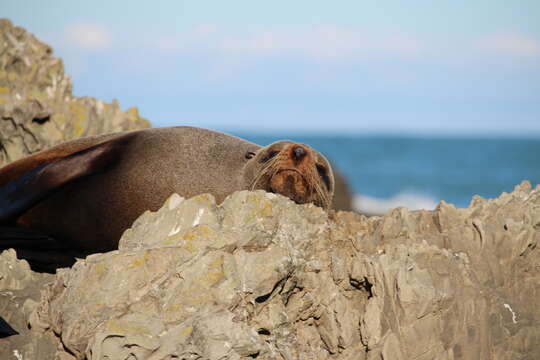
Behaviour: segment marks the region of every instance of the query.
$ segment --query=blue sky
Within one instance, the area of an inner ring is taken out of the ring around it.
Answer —
[[[183,124],[234,131],[338,133],[377,133],[437,135],[540,135],[540,1],[312,1],[161,1],[145,2],[97,1],[87,2],[59,0],[52,2],[21,0],[2,0],[0,15],[29,30],[53,47],[56,55],[63,58],[67,73],[73,77],[75,95],[92,96],[106,100],[118,99],[124,109],[134,105],[156,126]]]

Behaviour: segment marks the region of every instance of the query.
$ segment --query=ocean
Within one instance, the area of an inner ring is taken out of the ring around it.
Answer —
[[[398,206],[405,206],[411,209],[433,209],[441,199],[458,207],[467,207],[474,194],[487,198],[495,198],[503,192],[509,192],[518,184],[527,179],[534,186],[540,182],[540,139],[512,138],[438,138],[403,136],[301,136],[260,135],[241,133],[236,135],[261,145],[265,145],[277,140],[286,138],[308,144],[326,155],[345,176],[355,195],[354,203],[356,208],[362,211],[381,213]]]

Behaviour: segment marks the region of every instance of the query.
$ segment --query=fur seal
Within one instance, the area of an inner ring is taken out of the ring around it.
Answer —
[[[175,192],[187,198],[202,193],[212,193],[219,202],[234,191],[260,189],[284,195],[299,203],[313,203],[326,209],[330,207],[334,190],[334,179],[330,164],[324,156],[306,145],[284,140],[263,147],[227,134],[194,127],[171,127],[140,130],[78,139],[57,146],[12,163],[0,169],[0,225],[12,225],[45,233],[86,253],[108,251],[116,248],[121,235],[144,210],[157,210],[170,195]]]

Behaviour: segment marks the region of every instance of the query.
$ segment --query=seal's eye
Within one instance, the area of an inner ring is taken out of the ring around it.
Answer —
[[[256,154],[253,152],[248,152],[245,154],[245,158],[248,159],[250,159],[254,157]]]
[[[266,162],[268,161],[277,155],[280,152],[279,151],[274,151],[276,150],[268,152],[268,154],[261,159],[261,162]]]
[[[330,189],[330,179],[327,173],[327,171],[326,167],[320,164],[316,164],[316,167],[319,175],[325,184],[328,189]]]

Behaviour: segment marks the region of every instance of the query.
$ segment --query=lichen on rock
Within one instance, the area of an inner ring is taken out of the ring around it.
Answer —
[[[33,318],[48,324],[49,331],[57,335],[66,351],[81,359],[168,359],[172,358],[231,359],[249,358],[268,359],[491,359],[534,358],[540,355],[540,313],[536,301],[540,288],[537,271],[540,261],[536,255],[540,229],[540,188],[532,189],[524,182],[512,192],[493,200],[475,199],[469,208],[461,210],[442,202],[435,211],[410,211],[400,208],[383,217],[366,217],[342,211],[330,216],[314,205],[298,205],[284,197],[259,191],[234,193],[219,206],[208,194],[186,200],[174,194],[159,211],[144,213],[122,237],[119,250],[79,260],[71,269],[63,269],[43,294],[40,306],[33,309]]]
[[[72,84],[70,79],[65,73],[61,59],[52,57],[52,48],[38,40],[23,28],[14,26],[6,19],[0,19],[0,166],[65,141],[85,136],[150,127],[149,121],[139,116],[137,108],[131,108],[126,111],[121,110],[117,101],[108,103],[89,97],[76,97],[72,95]]]

